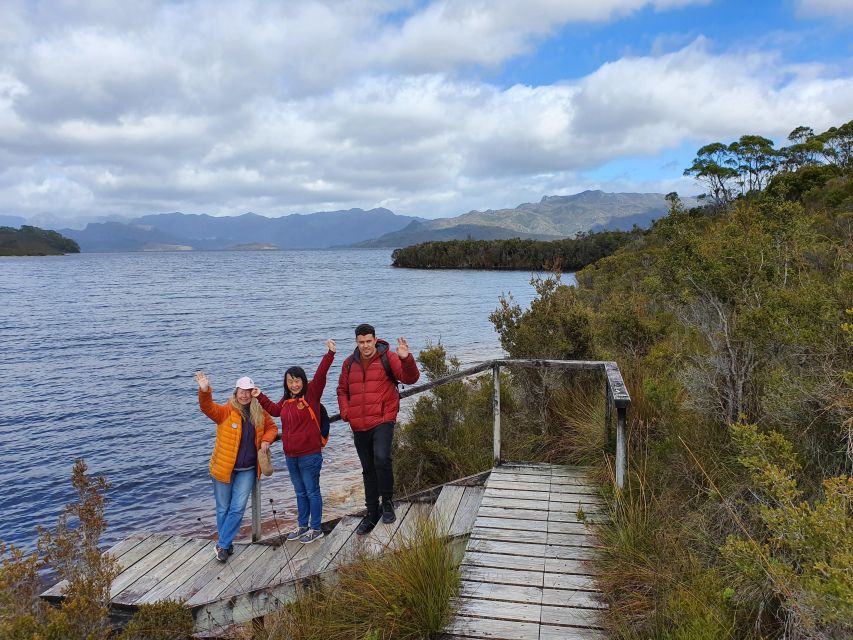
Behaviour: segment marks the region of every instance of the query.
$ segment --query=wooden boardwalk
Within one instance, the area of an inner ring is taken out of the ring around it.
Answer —
[[[604,637],[596,618],[601,606],[590,560],[595,552],[594,522],[602,520],[605,506],[583,468],[550,465],[506,464],[491,470],[485,485],[460,480],[418,499],[397,503],[397,521],[389,525],[379,524],[367,537],[354,534],[361,517],[354,515],[339,519],[322,540],[306,545],[277,537],[250,544],[235,544],[235,551],[225,564],[215,561],[212,540],[160,534],[132,535],[107,551],[116,558],[122,571],[111,584],[111,611],[117,620],[128,617],[142,604],[165,600],[183,601],[191,608],[199,632],[216,632],[278,610],[296,596],[299,583],[305,578],[333,576],[337,568],[364,554],[381,554],[405,541],[421,519],[430,518],[450,540],[458,540],[459,555],[468,535],[461,566],[461,587],[454,619],[445,630],[446,638],[489,638],[497,640],[597,640]],[[41,595],[47,600],[61,600],[64,583],[59,583]]]
[[[418,525],[419,518],[430,518],[441,524],[448,535],[459,538],[471,531],[484,489],[480,486],[446,485],[430,500],[397,503],[397,520],[390,525],[380,524],[367,536],[357,536],[354,531],[362,518],[355,516],[344,516],[323,539],[310,544],[291,541],[282,542],[278,536],[255,543],[235,543],[233,555],[223,564],[214,559],[214,540],[161,534],[137,534],[123,540],[106,552],[117,559],[121,572],[113,581],[111,591],[111,612],[117,623],[127,618],[142,604],[164,600],[183,601],[192,611],[198,632],[212,632],[259,617],[276,610],[295,597],[298,583],[309,576],[331,574],[340,566],[363,554],[381,554],[405,540]],[[60,582],[42,594],[43,598],[56,602],[62,599],[65,582]]]
[[[595,554],[594,521],[602,521],[606,509],[595,486],[582,468],[551,465],[501,465],[491,471],[461,566],[462,581],[456,616],[445,630],[447,638],[482,638],[513,640],[598,640],[605,638],[596,615],[603,606],[597,598],[598,591],[590,561]]]

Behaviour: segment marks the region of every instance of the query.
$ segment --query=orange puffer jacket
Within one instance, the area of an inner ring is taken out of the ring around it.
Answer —
[[[230,483],[232,473],[237,456],[242,432],[242,417],[239,411],[231,405],[230,401],[222,406],[212,401],[212,390],[209,386],[207,393],[199,389],[198,394],[198,402],[203,413],[217,424],[216,438],[209,465],[210,476],[223,483]],[[255,427],[255,446],[259,449],[262,441],[273,443],[277,435],[277,427],[269,414],[264,411],[264,425]],[[256,473],[260,474],[259,467]]]

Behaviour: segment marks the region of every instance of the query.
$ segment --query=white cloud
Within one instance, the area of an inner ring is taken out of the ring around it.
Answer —
[[[850,0],[798,0],[798,11],[801,15],[810,16],[832,17],[841,19],[848,22],[853,20],[853,7]]]
[[[546,85],[502,87],[472,78],[467,66],[500,64],[570,21],[607,21],[650,6],[659,11],[694,3],[690,0],[646,0],[491,2],[416,2],[176,3],[81,4],[69,1],[46,5],[9,4],[3,10],[21,26],[16,35],[0,30],[0,210],[9,213],[146,213],[175,210],[229,214],[250,210],[271,215],[336,208],[386,206],[402,214],[448,215],[474,208],[497,208],[583,188],[623,186],[642,190],[630,176],[603,182],[583,174],[622,156],[649,157],[692,141],[729,140],[744,133],[759,133],[780,140],[801,123],[819,130],[846,121],[853,98],[853,78],[818,65],[787,65],[773,51],[747,50],[716,54],[702,37],[668,54],[626,57],[604,65],[587,76]],[[684,192],[679,169],[671,182]]]

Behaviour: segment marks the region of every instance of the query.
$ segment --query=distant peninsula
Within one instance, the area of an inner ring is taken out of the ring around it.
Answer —
[[[565,272],[577,271],[612,253],[642,236],[646,232],[636,227],[631,231],[608,231],[577,234],[575,238],[550,241],[523,239],[475,240],[471,239],[427,242],[394,250],[392,254],[392,267],[428,269],[463,269],[539,271],[557,268]]]
[[[42,229],[33,226],[23,225],[18,229],[6,226],[0,226],[0,256],[36,256],[61,255],[80,252],[80,248],[77,242],[62,235],[55,231]]]

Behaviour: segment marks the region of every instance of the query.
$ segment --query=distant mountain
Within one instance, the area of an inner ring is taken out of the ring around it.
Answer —
[[[633,225],[648,227],[652,220],[665,216],[670,206],[662,193],[608,193],[601,191],[585,191],[571,196],[544,196],[539,203],[526,203],[510,209],[474,211],[452,218],[429,220],[410,225],[406,229],[384,235],[361,245],[376,247],[400,247],[430,241],[453,239],[500,239],[512,237],[543,239],[573,237],[579,232],[611,230],[630,230]],[[697,205],[694,198],[684,198],[683,202],[688,207]]]
[[[498,240],[516,238],[542,240],[556,240],[565,236],[521,232],[499,226],[471,224],[462,224],[434,229],[430,221],[415,220],[402,230],[385,234],[378,238],[359,243],[353,246],[360,248],[367,248],[404,247],[428,241],[459,240],[471,239],[482,240]]]
[[[222,250],[262,244],[266,248],[294,249],[299,248],[322,248],[354,244],[401,229],[419,218],[397,215],[383,207],[366,211],[361,209],[305,214],[296,214],[275,218],[270,218],[252,213],[235,216],[216,217],[204,214],[191,214],[175,213],[148,215],[123,223],[118,222],[90,223],[83,230],[63,229],[62,233],[76,240],[84,252],[111,252],[161,250]]]

